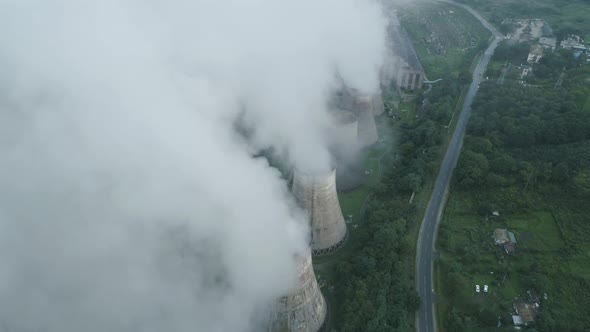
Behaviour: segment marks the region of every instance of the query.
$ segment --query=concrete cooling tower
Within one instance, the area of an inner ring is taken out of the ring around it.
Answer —
[[[373,97],[369,96],[358,96],[356,99],[355,107],[358,114],[358,141],[361,147],[366,147],[372,145],[378,141],[378,134],[374,118],[373,111]]]
[[[300,205],[307,211],[310,217],[311,231],[311,247],[313,255],[319,255],[329,253],[337,249],[346,239],[348,234],[345,223],[339,203],[336,188],[335,173],[335,169],[330,172],[323,174],[306,174],[296,170],[294,174],[292,191]]]
[[[373,106],[373,115],[375,116],[379,116],[384,113],[384,105],[383,101],[382,94],[383,93],[379,92],[374,95],[373,96],[372,102]]]
[[[312,265],[311,252],[307,251],[305,255],[297,256],[298,264],[298,287],[288,294],[279,299],[272,311],[268,332],[317,332],[323,327],[327,314],[327,308],[325,300],[319,288]]]
[[[339,111],[331,111],[329,114],[332,120],[332,125],[329,131],[331,145],[341,147],[348,147],[355,146],[357,141],[358,122],[354,113],[347,111],[337,110]]]
[[[353,112],[341,110],[336,110],[329,113],[332,119],[332,126],[329,133],[330,145],[330,149],[334,162],[337,166],[336,174],[337,184],[337,191],[348,191],[357,188],[365,182],[364,166],[362,165],[362,161],[359,156],[358,135],[358,122],[357,117]]]

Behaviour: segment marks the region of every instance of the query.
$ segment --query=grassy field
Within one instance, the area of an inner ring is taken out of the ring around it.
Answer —
[[[463,9],[450,4],[434,2],[420,2],[404,9],[400,18],[410,37],[414,41],[417,52],[429,79],[433,80],[444,76],[447,71],[456,75],[460,70],[469,66],[475,55],[482,45],[486,44],[490,34],[473,16]]]
[[[478,214],[477,207],[482,199],[495,196],[492,191],[482,195],[477,192],[455,192],[451,193],[442,222],[440,239],[437,247],[441,254],[438,264],[444,273],[438,273],[437,291],[444,297],[439,308],[443,326],[447,328],[451,308],[462,311],[464,318],[478,319],[482,312],[493,312],[507,323],[513,300],[517,298],[527,299],[527,290],[534,289],[547,294],[548,300],[542,300],[542,305],[552,307],[552,319],[566,323],[573,315],[583,321],[587,317],[588,307],[580,308],[581,302],[588,304],[590,289],[585,282],[590,276],[590,243],[586,240],[590,228],[587,208],[581,207],[577,209],[570,204],[553,201],[531,194],[533,200],[539,200],[539,209],[504,215],[500,208],[501,218],[495,219]],[[492,236],[495,228],[505,228],[514,233],[517,241],[517,253],[509,256],[493,243]],[[475,284],[489,285],[489,293],[475,293]],[[455,278],[450,274],[455,271],[460,277]]]

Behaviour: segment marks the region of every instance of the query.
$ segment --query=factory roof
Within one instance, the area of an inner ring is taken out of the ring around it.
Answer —
[[[409,38],[404,28],[398,23],[396,18],[394,23],[390,24],[388,28],[388,36],[390,40],[393,54],[403,59],[408,65],[412,70],[414,70],[423,72],[423,68],[410,39]]]

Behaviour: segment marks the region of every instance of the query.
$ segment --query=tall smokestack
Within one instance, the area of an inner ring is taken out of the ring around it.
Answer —
[[[347,231],[346,226],[339,203],[336,188],[335,173],[335,168],[331,171],[323,174],[306,174],[298,171],[294,171],[293,187],[292,191],[300,204],[310,214],[311,230],[311,247],[313,255],[319,255],[331,252],[335,250],[343,243],[347,236]]]
[[[304,255],[295,257],[298,261],[298,287],[291,292],[278,300],[272,312],[268,332],[317,332],[322,328],[327,314],[327,309],[325,300],[319,288],[312,265],[311,252],[309,249]]]
[[[356,111],[358,112],[358,133],[359,143],[361,147],[364,147],[372,145],[378,141],[378,135],[373,113],[373,97],[369,96],[357,96],[355,104]]]

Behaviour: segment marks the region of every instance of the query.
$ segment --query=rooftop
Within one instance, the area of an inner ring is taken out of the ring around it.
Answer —
[[[533,305],[526,303],[520,303],[516,304],[516,310],[518,314],[522,319],[522,321],[526,324],[533,322],[534,322],[536,313],[536,308],[533,307]]]
[[[535,44],[537,45],[532,45],[530,49],[530,53],[534,55],[543,55],[543,47],[541,45]]]
[[[495,228],[493,237],[497,245],[505,243],[509,241],[508,235],[508,231],[505,229],[496,229]]]
[[[512,316],[513,322],[513,324],[516,326],[523,325],[523,321],[521,317],[518,315],[514,315]]]
[[[517,242],[515,236],[513,232],[508,232],[508,235],[511,243],[512,242],[513,244],[517,244]]]
[[[539,42],[541,45],[545,45],[550,47],[554,49],[556,46],[556,38],[545,37],[541,37],[539,38]]]
[[[408,65],[412,70],[421,71],[422,73],[423,69],[422,66],[414,48],[405,30],[399,23],[397,17],[394,17],[388,28],[388,35],[390,42],[391,46],[391,50],[393,54],[403,59]]]
[[[506,253],[511,254],[515,252],[516,251],[516,247],[514,243],[510,242],[507,242],[503,244],[503,247]]]

